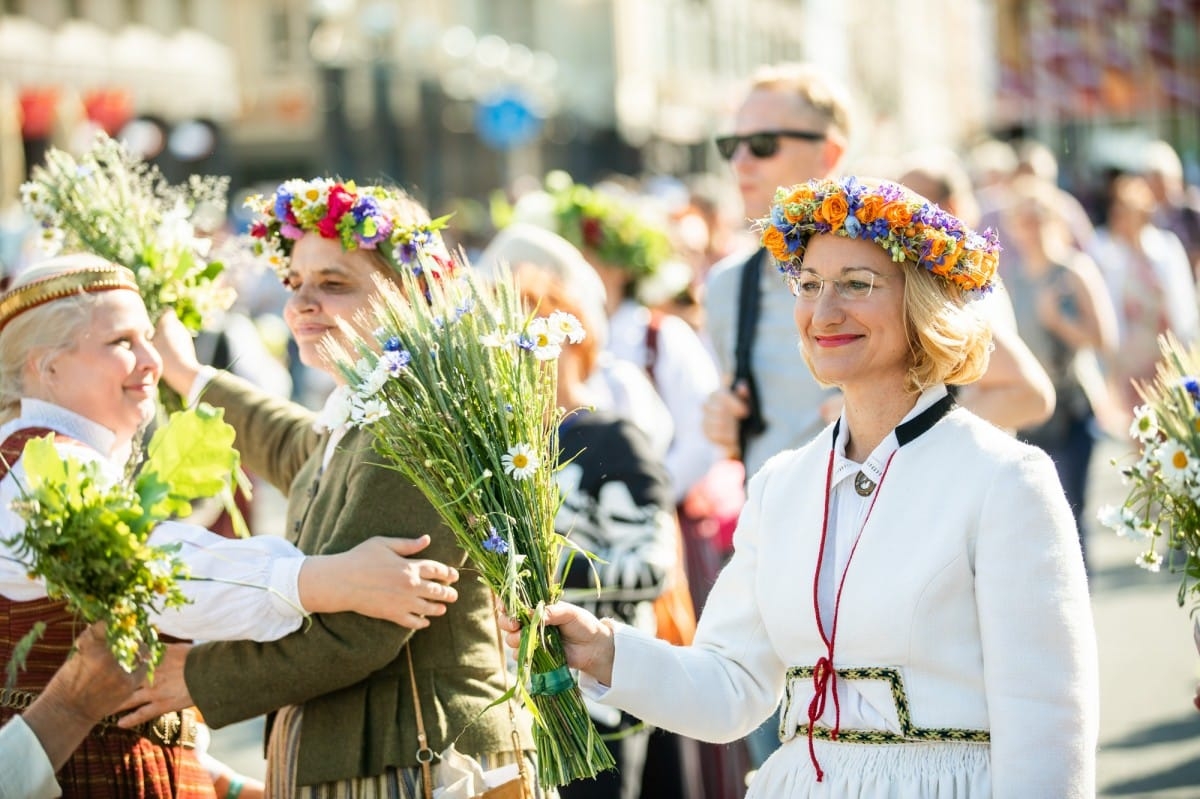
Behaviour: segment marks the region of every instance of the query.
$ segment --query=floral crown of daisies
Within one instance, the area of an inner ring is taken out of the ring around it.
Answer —
[[[590,250],[606,263],[632,273],[635,278],[643,278],[654,274],[671,257],[671,243],[665,230],[647,222],[631,204],[609,194],[575,183],[564,173],[551,173],[546,179],[546,190],[554,200],[554,214],[558,233],[580,249]]]
[[[993,286],[1001,248],[992,228],[979,233],[968,228],[958,218],[897,183],[883,181],[864,183],[852,176],[835,180],[817,180],[777,190],[769,217],[758,220],[755,227],[761,231],[762,242],[786,274],[795,274],[801,267],[808,240],[815,234],[831,234],[877,243],[896,261],[914,263],[966,291],[989,291]]]
[[[255,253],[266,259],[281,277],[285,276],[295,242],[307,233],[315,233],[324,238],[338,240],[346,252],[360,249],[377,251],[395,271],[408,267],[418,273],[428,270],[436,276],[453,271],[453,263],[440,234],[449,216],[428,221],[419,205],[400,190],[372,185],[359,187],[352,181],[342,182],[321,178],[309,180],[296,179],[283,182],[271,196],[253,195],[245,200],[245,206],[261,216],[250,229]]]

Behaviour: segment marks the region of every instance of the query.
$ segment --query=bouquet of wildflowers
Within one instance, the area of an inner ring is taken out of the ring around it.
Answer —
[[[100,133],[89,151],[76,158],[62,150],[50,149],[43,164],[33,168],[30,180],[21,186],[21,200],[26,210],[41,224],[41,246],[49,256],[61,251],[87,251],[133,270],[152,321],[171,308],[191,331],[199,330],[206,315],[229,307],[234,293],[216,281],[224,265],[208,259],[211,237],[224,223],[228,178],[192,176],[184,186],[171,186],[156,168],[138,159],[119,142]]]
[[[1130,434],[1138,443],[1137,461],[1122,470],[1130,490],[1123,505],[1101,507],[1100,520],[1119,534],[1143,542],[1146,548],[1137,556],[1136,564],[1157,573],[1165,559],[1170,570],[1183,573],[1177,600],[1182,607],[1189,594],[1200,594],[1200,349],[1184,347],[1169,334],[1160,337],[1161,356],[1154,381],[1136,386],[1145,403],[1136,408]]]
[[[202,404],[174,414],[153,434],[138,472],[114,483],[97,461],[83,462],[63,455],[54,447],[53,434],[27,442],[21,458],[26,477],[21,498],[11,506],[27,526],[7,542],[32,576],[43,579],[50,598],[67,600],[68,609],[88,623],[106,621],[108,645],[116,660],[129,672],[145,661],[151,674],[165,651],[149,616],[187,602],[176,581],[189,578],[186,567],[176,558],[177,545],[154,546],[147,539],[157,522],[191,512],[190,502],[226,491],[238,462],[233,428],[223,421],[222,412]],[[7,665],[10,685],[27,652],[45,627],[36,627],[17,648],[17,656]]]
[[[544,626],[544,608],[561,594],[555,577],[570,544],[553,530],[560,499],[555,476],[558,452],[557,431],[562,412],[556,409],[556,359],[564,340],[580,341],[584,332],[572,315],[559,312],[537,318],[522,308],[512,276],[502,271],[487,283],[465,269],[435,273],[422,267],[423,257],[398,273],[403,287],[378,279],[379,294],[366,315],[345,326],[346,343],[330,342],[327,353],[347,378],[332,426],[348,421],[371,430],[378,448],[437,507],[487,585],[502,599],[509,613],[525,623],[518,652],[516,690],[534,718],[541,784],[555,786],[596,774],[615,765],[589,717],[581,695],[568,668],[557,628]]]

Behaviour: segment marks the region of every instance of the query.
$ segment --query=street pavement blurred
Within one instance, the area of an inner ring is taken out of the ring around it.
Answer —
[[[1100,652],[1102,713],[1098,773],[1099,797],[1171,799],[1200,799],[1200,715],[1191,702],[1200,679],[1200,659],[1193,644],[1191,622],[1187,609],[1176,606],[1177,576],[1148,573],[1133,564],[1138,547],[1095,523],[1095,510],[1105,503],[1118,504],[1124,496],[1118,471],[1109,461],[1127,451],[1123,442],[1102,441],[1094,457],[1087,524],[1093,600]],[[263,771],[261,718],[214,731],[212,752],[247,775],[262,777]],[[258,494],[263,531],[281,527],[277,515],[283,511],[278,496],[264,487]]]

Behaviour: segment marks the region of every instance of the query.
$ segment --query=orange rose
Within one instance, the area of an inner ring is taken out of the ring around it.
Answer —
[[[943,264],[949,269],[953,269],[957,264],[962,253],[962,248],[954,241],[949,241],[945,252],[943,256]]]
[[[788,205],[795,204],[800,204],[810,202],[813,198],[813,193],[810,187],[806,183],[794,188],[792,192],[785,198],[784,203]]]
[[[777,261],[787,261],[791,257],[787,250],[787,244],[786,239],[782,231],[772,225],[768,225],[763,232],[761,239],[763,245],[772,255]]]
[[[872,194],[863,197],[859,208],[856,212],[856,216],[861,223],[865,224],[869,224],[875,221],[879,218],[884,206],[884,200],[877,195]]]
[[[825,222],[830,226],[831,232],[835,232],[841,228],[848,212],[848,206],[845,196],[839,192],[830,195],[825,198],[815,213],[813,218],[818,222]]]
[[[905,202],[901,201],[887,203],[882,210],[883,216],[887,221],[892,230],[899,233],[905,230],[911,222],[911,212]]]

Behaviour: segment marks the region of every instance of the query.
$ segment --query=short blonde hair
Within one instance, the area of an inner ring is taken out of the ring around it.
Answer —
[[[848,92],[825,73],[813,65],[795,62],[783,62],[778,64],[760,66],[752,76],[750,90],[765,90],[791,94],[810,112],[820,119],[824,124],[845,139],[849,139],[851,132],[851,106]]]
[[[938,384],[964,385],[977,381],[987,369],[992,345],[991,330],[983,316],[970,307],[970,301],[964,292],[956,286],[924,270],[905,270],[904,307],[905,323],[912,360],[906,379],[906,389],[917,392]]]

